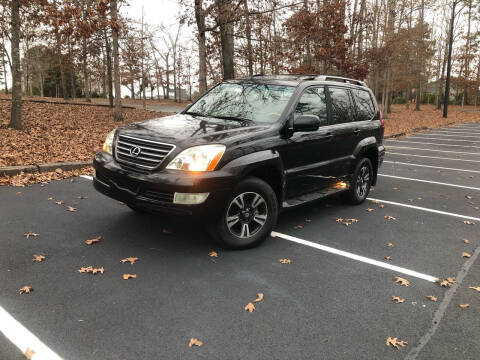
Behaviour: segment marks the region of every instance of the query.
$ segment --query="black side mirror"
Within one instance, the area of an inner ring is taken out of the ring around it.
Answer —
[[[294,119],[293,131],[296,132],[300,132],[317,131],[320,126],[320,120],[318,116],[316,115],[302,115]]]

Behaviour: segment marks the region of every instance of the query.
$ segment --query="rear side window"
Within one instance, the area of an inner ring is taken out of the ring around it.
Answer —
[[[362,90],[352,90],[352,91],[356,105],[357,112],[357,116],[356,121],[366,121],[370,120],[374,117],[376,112],[375,107],[369,92]]]
[[[339,124],[353,121],[352,116],[353,114],[352,109],[352,105],[348,89],[342,88],[333,87],[329,87],[332,109],[332,116],[333,124]]]
[[[322,126],[328,123],[326,96],[324,87],[319,87],[317,88],[310,88],[305,91],[300,98],[295,111],[295,118],[301,115],[317,115],[319,118]]]

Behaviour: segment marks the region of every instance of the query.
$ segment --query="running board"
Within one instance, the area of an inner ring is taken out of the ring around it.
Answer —
[[[332,187],[320,190],[310,193],[301,195],[287,200],[282,203],[282,207],[285,209],[301,205],[329,196],[345,191],[349,188],[349,183],[344,187]]]

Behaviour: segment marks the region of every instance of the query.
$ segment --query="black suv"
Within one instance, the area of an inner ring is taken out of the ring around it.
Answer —
[[[378,168],[383,161],[385,150],[383,143],[384,123],[374,96],[363,82],[345,78],[320,75],[275,75],[225,81],[214,87],[179,114],[122,126],[109,134],[102,150],[94,156],[94,185],[97,190],[108,196],[123,202],[135,211],[184,215],[193,215],[202,219],[214,237],[227,247],[239,249],[257,245],[267,237],[276,223],[279,211],[340,192],[354,205],[365,201],[371,186],[376,184]]]

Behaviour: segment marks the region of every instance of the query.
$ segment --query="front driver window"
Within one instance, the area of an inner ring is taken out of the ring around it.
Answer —
[[[324,87],[319,87],[317,88],[310,88],[305,91],[300,98],[295,111],[295,119],[302,115],[315,115],[319,117],[321,126],[327,125],[328,121],[326,100],[325,91]]]

